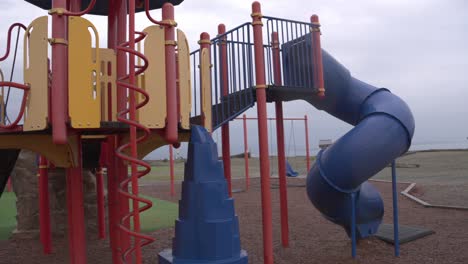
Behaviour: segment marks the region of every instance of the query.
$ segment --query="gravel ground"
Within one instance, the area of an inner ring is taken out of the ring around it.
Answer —
[[[279,203],[279,194],[278,189],[272,189],[273,210],[274,250],[275,263],[468,263],[468,211],[451,210],[424,208],[400,195],[400,224],[414,225],[433,229],[436,233],[420,240],[402,245],[400,258],[393,257],[393,249],[391,245],[374,238],[364,240],[359,243],[357,260],[352,260],[350,256],[350,242],[343,229],[325,220],[320,214],[309,202],[304,187],[296,187],[305,184],[305,179],[287,179],[290,185],[288,189],[290,232],[290,247],[286,249],[281,248],[280,244]],[[240,220],[242,247],[248,251],[249,257],[249,263],[263,263],[260,186],[259,179],[253,179],[249,191],[234,194],[236,210]],[[40,251],[40,245],[38,241],[25,241],[21,240],[5,241],[0,241],[0,263],[68,263],[68,247],[65,239],[56,239],[54,241],[54,254],[49,256],[43,256]],[[156,253],[170,246],[174,229],[170,228],[153,232],[156,242],[144,250],[145,263],[156,263]],[[88,244],[88,263],[111,263],[111,256],[106,241],[97,241],[94,235],[88,235],[90,240]],[[171,201],[177,201],[180,197],[170,197],[167,185],[160,184],[142,187],[143,193]],[[382,193],[386,208],[384,222],[391,223],[392,204],[391,199],[391,186],[387,183],[374,183]],[[243,188],[246,184],[241,180],[236,180],[233,188]],[[398,188],[402,190],[408,185],[400,184]],[[272,184],[277,184],[277,180],[272,178]],[[177,186],[178,192],[181,186]]]

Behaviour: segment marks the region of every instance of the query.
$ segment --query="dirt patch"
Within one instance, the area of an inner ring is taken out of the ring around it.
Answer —
[[[343,229],[325,220],[309,201],[304,188],[290,186],[288,190],[289,217],[290,227],[290,247],[284,250],[280,244],[279,190],[272,188],[274,244],[274,255],[275,263],[386,263],[465,263],[468,258],[468,252],[465,247],[468,243],[468,212],[452,210],[425,208],[399,195],[400,209],[400,224],[421,226],[435,230],[435,234],[401,246],[401,258],[393,258],[393,249],[391,245],[374,238],[359,241],[357,262],[351,259],[350,242]],[[253,179],[249,190],[234,194],[236,209],[240,222],[242,247],[248,251],[249,257],[249,263],[263,263],[260,185],[259,179]],[[54,254],[47,256],[42,256],[40,244],[37,240],[13,240],[0,242],[0,263],[46,263],[50,264],[68,263],[68,247],[66,238],[54,238]],[[145,263],[156,263],[157,253],[163,249],[171,246],[171,239],[173,235],[173,228],[167,228],[151,234],[156,238],[156,242],[144,249]],[[98,241],[95,234],[88,234],[88,263],[111,263],[111,256],[107,241]],[[178,196],[170,197],[168,185],[142,186],[143,193],[159,198],[176,202],[179,198],[180,185],[176,186]],[[391,185],[386,183],[373,183],[381,191],[384,201],[386,211],[383,222],[392,223]],[[288,179],[288,185],[300,185],[305,183],[305,179]],[[245,183],[241,180],[235,180],[234,188],[245,188]],[[399,189],[403,190],[407,185],[399,185]],[[272,179],[272,185],[277,183],[277,179]]]

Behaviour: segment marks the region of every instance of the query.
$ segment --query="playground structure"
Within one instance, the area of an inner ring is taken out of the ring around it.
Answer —
[[[310,200],[329,220],[344,227],[353,240],[353,256],[356,255],[356,240],[374,234],[383,216],[383,205],[378,192],[365,181],[409,148],[414,130],[414,120],[406,104],[386,89],[378,89],[353,78],[346,69],[320,48],[320,25],[316,15],[308,23],[262,15],[259,2],[252,4],[252,21],[228,31],[220,24],[217,37],[212,40],[206,32],[200,35],[200,49],[190,53],[186,38],[181,29],[177,30],[173,7],[183,1],[127,1],[102,1],[58,0],[52,1],[26,0],[50,12],[53,27],[49,38],[47,16],[37,18],[27,27],[17,22],[9,28],[7,50],[0,62],[9,56],[12,30],[16,27],[24,29],[24,82],[1,81],[0,86],[23,90],[23,95],[17,117],[8,122],[8,100],[2,107],[2,124],[0,128],[0,146],[3,160],[7,158],[14,161],[19,149],[29,149],[40,154],[41,238],[46,254],[51,252],[47,189],[47,167],[51,165],[67,168],[67,195],[70,263],[86,263],[86,252],[83,204],[82,167],[97,169],[100,219],[104,219],[102,167],[107,168],[109,236],[114,263],[142,262],[142,247],[152,242],[153,238],[140,232],[139,214],[152,206],[150,201],[139,196],[138,180],[152,168],[141,159],[153,150],[168,144],[176,147],[183,141],[188,141],[198,124],[210,132],[222,128],[224,174],[230,198],[231,190],[229,123],[256,103],[258,120],[261,179],[264,263],[273,263],[270,181],[266,102],[275,102],[281,202],[282,246],[288,247],[286,169],[282,101],[303,100],[356,127],[320,154],[308,175],[307,189]],[[99,48],[99,34],[91,22],[81,16],[85,14],[108,15],[108,49]],[[144,11],[152,25],[141,31],[135,31],[135,12]],[[150,9],[162,8],[162,21],[151,18]],[[2,171],[12,166],[12,162],[2,162]],[[234,254],[242,254],[239,246]],[[372,137],[372,144],[363,144]],[[100,222],[102,231],[106,222]],[[48,57],[49,44],[52,52]]]

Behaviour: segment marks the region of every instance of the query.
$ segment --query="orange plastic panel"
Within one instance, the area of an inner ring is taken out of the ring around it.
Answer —
[[[181,127],[185,129],[189,129],[190,127],[191,97],[191,79],[190,56],[190,52],[188,43],[187,39],[185,35],[182,31],[178,29],[177,31],[178,47],[178,63],[179,89],[180,103]]]
[[[138,119],[140,123],[149,128],[164,128],[167,113],[166,106],[166,84],[165,61],[165,49],[164,28],[154,25],[143,30],[147,33],[144,43],[144,53],[149,62],[148,67],[144,73],[144,76],[140,77],[141,87],[145,89],[148,94],[150,99],[148,104],[139,109],[138,114]]]
[[[201,63],[200,68],[201,76],[202,110],[204,121],[203,123],[208,132],[212,132],[212,106],[211,97],[212,99],[211,90],[211,64],[209,54],[209,50],[205,48],[201,52]]]
[[[23,57],[24,65],[24,82],[30,86],[30,90],[24,115],[24,120],[23,131],[32,131],[43,130],[47,128],[48,110],[48,25],[48,16],[43,16],[34,20],[28,27],[24,37],[24,53]]]
[[[68,87],[69,91],[69,112],[72,128],[99,128],[101,120],[101,106],[100,63],[99,35],[91,22],[81,17],[69,17],[69,77]],[[90,28],[93,33],[89,32]],[[93,34],[95,40],[93,41]]]

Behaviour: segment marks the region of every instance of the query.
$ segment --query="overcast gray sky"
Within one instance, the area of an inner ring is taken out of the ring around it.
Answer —
[[[312,1],[294,0],[269,0],[262,2],[263,14],[267,15],[307,21],[312,13],[319,14],[322,26],[322,47],[348,68],[355,77],[376,86],[385,87],[401,97],[410,105],[416,120],[416,131],[413,144],[468,144],[468,1],[460,0],[358,0],[354,1],[338,0],[316,0]],[[181,29],[188,35],[192,49],[196,49],[196,40],[203,30],[215,37],[218,23],[225,23],[228,29],[250,20],[251,0],[224,1],[204,0],[187,0],[176,8],[176,19]],[[350,126],[339,121],[303,102],[285,103],[285,116],[294,117],[308,115],[310,122],[310,133],[311,147],[316,148],[319,139],[336,139],[348,131]],[[2,12],[0,41],[5,48],[6,32],[9,24],[18,21],[28,25],[36,16],[46,15],[46,11],[37,8],[23,1],[9,0],[0,2]],[[100,33],[102,46],[105,45],[106,20],[102,17],[88,16],[91,21],[96,24]],[[296,146],[303,149],[303,123],[297,123],[295,130]],[[251,122],[249,135],[252,151],[256,153],[256,125]],[[151,24],[140,13],[137,17],[137,26],[141,29]],[[241,144],[233,144],[233,154],[241,151]],[[231,142],[241,141],[240,133],[234,133]],[[241,122],[236,121],[231,124],[236,129],[241,129]],[[247,112],[247,116],[256,116],[256,110],[252,109]],[[273,105],[269,105],[269,115],[274,116]],[[8,61],[0,65],[4,69],[9,69]],[[287,138],[291,124],[286,123]],[[153,11],[154,16],[160,17],[160,11]],[[21,78],[22,74],[18,73],[16,77]]]

